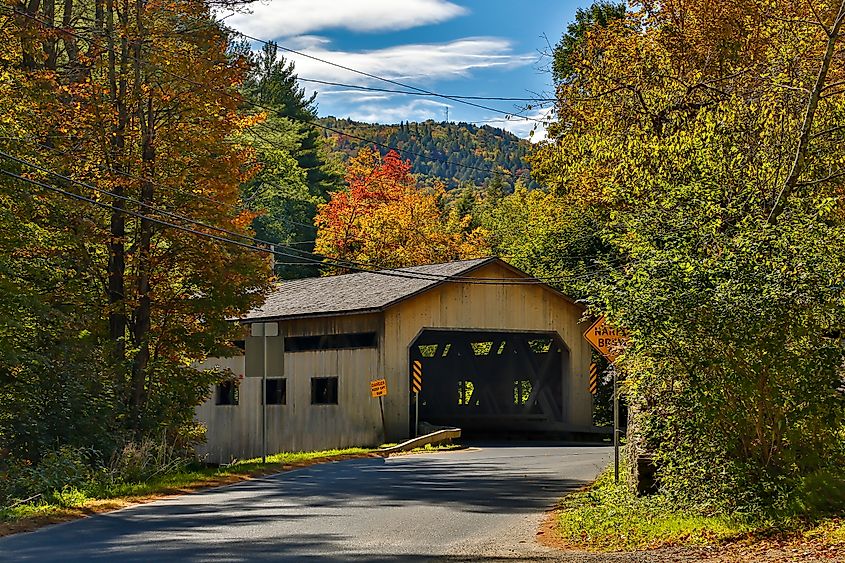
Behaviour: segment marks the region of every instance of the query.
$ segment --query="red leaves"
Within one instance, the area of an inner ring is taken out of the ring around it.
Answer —
[[[469,221],[445,215],[439,204],[444,193],[442,187],[422,190],[417,188],[414,176],[410,174],[411,162],[403,161],[394,150],[383,157],[376,151],[366,148],[348,163],[346,178],[349,186],[347,190],[333,193],[330,201],[321,207],[315,220],[319,229],[316,246],[317,251],[329,257],[354,260],[381,267],[397,267],[487,255],[489,251],[485,233],[478,231],[468,231]]]

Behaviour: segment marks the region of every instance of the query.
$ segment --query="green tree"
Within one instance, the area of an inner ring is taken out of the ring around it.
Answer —
[[[840,123],[845,107],[837,86],[845,76],[840,38],[845,6],[841,1],[817,3],[814,25],[807,25],[799,9],[786,2],[764,8],[754,1],[664,1],[643,8],[593,34],[588,28],[567,79],[558,86],[558,115],[568,116],[550,128],[550,142],[537,148],[534,171],[558,196],[589,210],[613,267],[590,281],[584,292],[594,311],[607,313],[612,321],[632,332],[633,345],[618,362],[627,376],[626,392],[637,413],[638,426],[658,453],[662,491],[708,510],[801,507],[801,497],[818,484],[842,479],[845,406],[841,328],[845,322],[842,296],[845,244]]]
[[[0,450],[36,464],[46,451],[68,444],[97,447],[108,458],[107,445],[164,433],[170,441],[193,438],[193,408],[204,400],[216,376],[189,367],[194,362],[226,349],[235,329],[227,320],[255,306],[268,288],[266,261],[253,252],[204,239],[162,224],[167,212],[183,216],[169,221],[191,226],[190,219],[247,235],[248,219],[238,210],[239,186],[251,176],[252,151],[235,140],[244,128],[237,88],[245,78],[243,60],[226,54],[226,37],[203,2],[135,3],[125,10],[110,3],[31,3],[19,14],[0,13],[0,30],[4,47],[0,56],[0,92],[3,170],[100,203],[80,202],[25,181],[3,176],[0,180],[3,238],[0,248],[0,284],[4,289],[0,327],[0,380],[5,400],[0,406]]]
[[[592,4],[587,8],[577,8],[575,16],[575,21],[569,24],[566,31],[552,52],[552,72],[555,82],[559,83],[570,79],[574,71],[571,61],[572,57],[580,55],[580,49],[588,31],[598,28],[607,27],[610,22],[624,19],[626,15],[626,4],[622,2],[613,2],[605,0],[600,0]]]
[[[251,59],[251,71],[244,85],[245,98],[264,110],[264,119],[250,129],[246,138],[257,151],[262,170],[243,188],[244,197],[250,209],[258,213],[252,224],[259,238],[290,248],[279,250],[292,255],[276,259],[276,274],[284,278],[308,277],[315,274],[315,264],[307,255],[313,251],[316,232],[313,222],[318,205],[342,184],[342,169],[339,162],[329,154],[330,140],[324,139],[313,124],[316,117],[315,95],[308,96],[298,84],[294,66],[279,55],[275,43],[267,43],[259,55],[252,55],[248,45],[240,45],[237,51],[248,53]]]

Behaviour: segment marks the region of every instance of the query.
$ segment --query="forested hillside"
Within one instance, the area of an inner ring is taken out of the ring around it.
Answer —
[[[485,185],[491,181],[498,183],[500,178],[506,191],[511,191],[517,180],[521,178],[527,187],[534,188],[539,186],[530,178],[529,165],[525,159],[531,147],[530,143],[504,130],[486,125],[478,126],[467,123],[448,123],[429,120],[421,123],[407,122],[391,125],[371,124],[329,117],[319,119],[320,124],[346,133],[340,134],[324,129],[324,135],[333,139],[336,150],[343,155],[344,160],[356,155],[361,148],[370,144],[360,138],[370,139],[379,143],[400,149],[402,158],[410,160],[412,173],[442,179],[448,190],[467,182],[476,185]],[[493,176],[492,170],[501,172]]]

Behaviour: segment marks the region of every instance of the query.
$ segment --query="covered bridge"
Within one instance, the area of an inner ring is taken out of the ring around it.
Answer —
[[[197,418],[208,427],[207,442],[202,449],[213,462],[261,455],[262,406],[261,377],[267,365],[267,439],[269,452],[364,446],[413,436],[417,406],[420,421],[438,425],[455,425],[470,433],[562,433],[591,431],[592,400],[587,387],[591,349],[582,337],[582,306],[496,257],[390,270],[296,280],[281,283],[260,307],[241,320],[249,327],[242,357],[207,360],[206,367],[225,366],[241,376],[240,385],[219,385],[211,399],[197,409]],[[388,395],[384,398],[384,427],[378,400],[371,397],[370,380],[386,379]],[[418,396],[413,391],[414,371],[421,372],[421,389]]]

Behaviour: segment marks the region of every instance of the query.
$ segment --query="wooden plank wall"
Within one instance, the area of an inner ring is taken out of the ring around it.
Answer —
[[[370,397],[369,380],[380,378],[380,359],[377,347],[364,349],[288,352],[284,354],[284,372],[288,382],[288,404],[285,418],[280,420],[282,430],[277,446],[286,450],[313,450],[344,447],[379,445],[383,440],[378,400]],[[370,332],[377,332],[379,345],[382,341],[383,327],[382,314],[355,314],[349,315],[285,321],[280,324],[280,334],[287,336],[302,336]],[[338,405],[311,405],[311,377],[338,376]]]
[[[225,463],[235,459],[243,459],[254,457],[256,450],[260,445],[260,419],[256,419],[253,410],[248,406],[260,401],[260,380],[242,378],[240,382],[238,405],[216,405],[216,393],[212,391],[211,398],[196,409],[196,419],[207,427],[206,443],[197,448],[198,454],[210,463]],[[245,355],[229,358],[211,358],[196,366],[200,369],[227,368],[239,376],[243,376],[245,372]]]
[[[565,367],[566,409],[569,424],[587,429],[591,426],[592,412],[592,398],[588,390],[588,374],[591,355],[590,347],[581,335],[588,325],[578,322],[582,313],[581,308],[544,287],[535,285],[494,285],[447,283],[396,305],[385,312],[384,339],[381,361],[388,379],[388,385],[398,391],[387,398],[386,409],[389,434],[393,440],[407,435],[409,426],[409,346],[423,328],[447,328],[522,331],[553,331],[558,333],[571,352],[569,365]],[[512,271],[497,264],[491,264],[471,273],[474,278],[517,278]]]
[[[267,405],[267,430],[268,452],[273,453],[284,451],[306,451],[359,446],[374,446],[384,442],[378,400],[370,397],[369,380],[381,378],[380,357],[377,348],[296,352],[284,352],[283,337],[362,332],[377,332],[380,343],[383,330],[380,314],[294,320],[280,323],[279,337],[268,338],[268,377],[284,377],[286,381],[287,401],[285,405]],[[235,372],[244,374],[240,387],[240,400],[237,406],[215,405],[215,396],[196,409],[198,420],[207,426],[207,444],[198,449],[211,463],[225,463],[234,458],[244,459],[261,456],[261,377],[263,372],[264,344],[262,337],[246,337],[246,357],[208,360],[201,367],[233,363]],[[311,377],[338,376],[338,405],[311,405]]]

